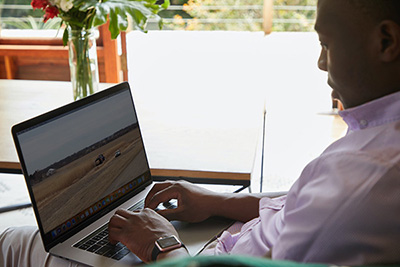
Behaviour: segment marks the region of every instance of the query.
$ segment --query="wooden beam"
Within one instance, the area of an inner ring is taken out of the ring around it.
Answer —
[[[204,179],[214,179],[231,180],[246,181],[250,181],[251,175],[248,173],[240,173],[211,171],[207,171],[185,170],[163,169],[156,169],[152,168],[151,173],[153,176],[172,177],[198,178],[200,177]]]
[[[14,79],[16,76],[16,66],[14,60],[15,59],[11,56],[4,56],[5,67],[6,71],[6,79]]]
[[[63,45],[62,40],[61,38],[45,38],[47,37],[39,38],[19,37],[0,37],[0,44],[3,45],[46,45],[61,46]]]
[[[100,36],[104,50],[105,74],[105,81],[103,82],[110,83],[117,83],[121,82],[120,74],[121,70],[121,65],[120,58],[118,54],[118,43],[116,39],[111,39],[111,35],[108,28],[109,26],[109,22],[99,27]]]
[[[0,162],[0,169],[5,169],[15,172],[22,172],[22,170],[19,162],[9,162],[3,161],[5,162]]]
[[[121,65],[121,69],[123,73],[123,81],[128,81],[128,75],[127,56],[127,50],[126,43],[127,45],[126,36],[126,32],[121,32],[120,36],[121,40],[121,49],[122,53],[120,57]]]
[[[68,48],[61,46],[53,46],[31,45],[0,45],[0,55],[9,56],[30,57],[28,56],[40,57],[63,58],[68,58]]]
[[[8,56],[29,57],[52,58],[68,58],[68,47],[58,46],[54,46],[32,45],[0,45],[0,56]],[[104,53],[104,47],[97,47],[97,53],[99,57],[103,57]]]
[[[264,0],[263,7],[263,30],[266,36],[272,32],[273,14],[273,0]]]

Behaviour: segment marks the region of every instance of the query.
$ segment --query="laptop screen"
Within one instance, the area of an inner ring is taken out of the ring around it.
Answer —
[[[32,200],[38,218],[38,222],[45,240],[50,241],[57,239],[73,229],[77,229],[99,217],[134,195],[147,184],[151,179],[149,167],[130,90],[127,82],[117,86],[33,119],[14,127],[13,133]]]

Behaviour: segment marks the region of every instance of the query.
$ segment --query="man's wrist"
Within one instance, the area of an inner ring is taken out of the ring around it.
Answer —
[[[211,217],[216,216],[220,216],[222,215],[225,208],[226,207],[220,207],[231,197],[231,193],[223,193],[221,194],[214,194],[206,199],[204,201],[209,208],[209,216]]]
[[[210,212],[211,216],[219,216],[238,221],[246,222],[258,216],[259,214],[259,202],[261,197],[251,194],[241,193],[225,193],[214,197],[212,201],[211,208]]]
[[[183,249],[187,250],[185,246],[175,235],[170,235],[172,236],[163,237],[156,240],[153,249],[151,253],[151,259],[152,261],[156,261],[158,257],[159,254],[163,254],[176,250],[180,248],[185,248]]]
[[[167,252],[159,253],[156,259],[155,260],[157,261],[169,258],[178,257],[182,257],[189,256],[189,254],[185,247],[181,247]]]

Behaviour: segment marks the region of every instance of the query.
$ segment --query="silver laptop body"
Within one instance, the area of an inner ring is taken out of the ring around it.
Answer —
[[[91,241],[93,234],[101,227],[105,228],[110,218],[118,208],[129,209],[142,202],[153,183],[140,129],[130,89],[128,83],[124,82],[100,92],[16,125],[12,129],[13,137],[30,196],[45,250],[56,256],[92,266],[114,266],[135,265],[142,262],[133,254],[123,247],[111,251],[109,248],[97,247],[100,241]],[[230,221],[218,220],[196,225],[195,226],[175,221],[182,240],[193,256],[211,238],[228,225]],[[108,239],[104,231],[100,239],[102,244]]]

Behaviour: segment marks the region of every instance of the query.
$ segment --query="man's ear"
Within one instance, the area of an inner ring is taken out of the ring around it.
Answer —
[[[400,25],[393,21],[389,20],[385,20],[380,23],[379,26],[380,48],[380,57],[382,61],[386,62],[390,62],[394,60],[400,56]]]

